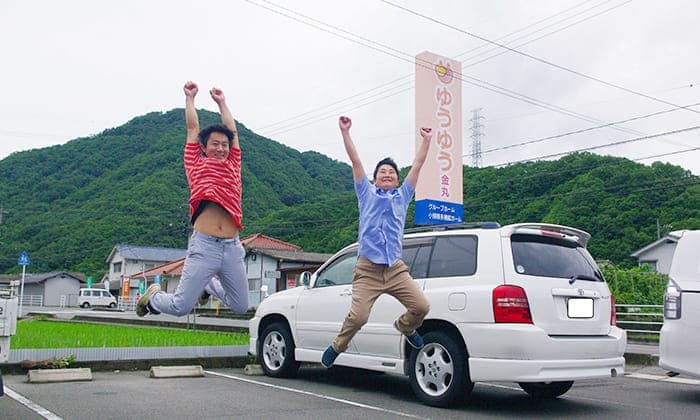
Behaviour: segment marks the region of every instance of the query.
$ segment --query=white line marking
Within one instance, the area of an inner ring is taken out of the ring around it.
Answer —
[[[39,415],[46,419],[55,420],[63,420],[63,419],[50,411],[44,408],[14,391],[6,386],[3,386],[4,393],[9,397],[22,404]]]
[[[700,380],[694,379],[675,377],[671,377],[645,374],[641,373],[631,373],[625,375],[632,378],[640,379],[651,380],[663,382],[667,382],[683,384],[692,385],[700,385]]]
[[[352,401],[333,397],[307,391],[300,390],[253,380],[232,375],[229,375],[205,370],[204,373],[226,378],[268,387],[272,388],[306,395],[329,400],[358,407],[406,417],[413,418],[423,419],[424,417],[417,416],[397,411],[386,409]]]

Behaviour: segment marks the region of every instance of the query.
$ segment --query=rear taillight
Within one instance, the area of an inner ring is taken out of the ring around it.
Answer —
[[[616,324],[616,314],[615,299],[613,295],[611,294],[610,298],[611,304],[610,326],[615,326]]]
[[[532,320],[527,297],[523,288],[511,285],[503,285],[494,289],[492,295],[492,301],[494,316],[495,323],[527,323],[532,324]]]
[[[681,319],[682,297],[682,290],[674,285],[669,285],[666,290],[664,297],[664,319]]]

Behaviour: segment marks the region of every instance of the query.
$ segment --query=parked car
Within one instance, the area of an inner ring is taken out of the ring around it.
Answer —
[[[700,378],[700,357],[698,353],[700,344],[700,231],[684,231],[677,243],[671,264],[668,283],[664,298],[664,322],[660,334],[659,348],[660,352],[659,366],[673,373],[677,373]]]
[[[81,288],[79,292],[78,301],[78,305],[83,308],[89,308],[95,306],[106,306],[114,309],[117,305],[117,300],[108,290],[96,288]]]
[[[539,223],[517,224],[500,227],[496,222],[471,225],[433,227],[404,235],[403,258],[431,303],[431,308],[420,330],[426,344],[419,350],[413,350],[391,323],[405,310],[397,300],[385,294],[378,299],[367,323],[354,338],[349,349],[337,358],[335,365],[408,375],[413,391],[426,405],[449,406],[471,392],[475,381],[509,381],[518,383],[525,392],[536,398],[555,398],[569,390],[575,380],[590,378],[609,378],[624,373],[625,331],[615,326],[614,301],[599,269],[586,248],[590,234],[570,227]],[[266,375],[277,377],[294,376],[302,362],[320,362],[322,353],[335,337],[349,309],[352,295],[352,275],[357,256],[357,243],[340,250],[313,274],[305,273],[305,285],[273,294],[261,303],[250,323],[250,352],[257,356]]]

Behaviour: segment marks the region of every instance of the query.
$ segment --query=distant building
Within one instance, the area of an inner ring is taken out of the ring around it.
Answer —
[[[186,249],[167,248],[159,247],[146,247],[123,244],[117,244],[112,250],[105,261],[108,265],[108,270],[105,276],[102,280],[103,284],[106,279],[109,283],[109,288],[115,296],[122,296],[123,291],[122,287],[125,276],[131,279],[133,275],[163,264],[167,262],[182,258],[186,255]],[[138,281],[129,281],[129,287],[128,294],[132,299],[137,294],[139,285]]]
[[[640,266],[648,266],[657,273],[668,275],[670,271],[670,267],[678,240],[684,231],[675,231],[669,233],[663,237],[638,250],[631,254],[631,257],[637,258]]]
[[[247,272],[250,308],[255,308],[265,296],[289,288],[297,286],[297,277],[304,271],[314,271],[328,259],[333,254],[311,253],[302,251],[301,247],[262,234],[258,233],[240,239],[246,251],[245,261]],[[179,283],[185,259],[184,257],[152,268],[136,274],[132,277],[139,279],[148,278],[148,284],[155,282],[156,276],[160,276],[162,290],[172,293]]]
[[[77,306],[77,299],[80,287],[85,287],[85,278],[82,274],[59,271],[61,272],[38,273],[26,273],[25,276],[23,292],[23,306]],[[9,286],[10,281],[23,279],[21,274],[16,274],[12,275],[0,275],[0,285],[5,286]]]

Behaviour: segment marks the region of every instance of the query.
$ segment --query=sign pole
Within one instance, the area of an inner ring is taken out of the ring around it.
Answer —
[[[25,279],[26,265],[22,265],[22,275],[20,291],[19,312],[19,317],[22,317],[23,295],[23,292]]]

